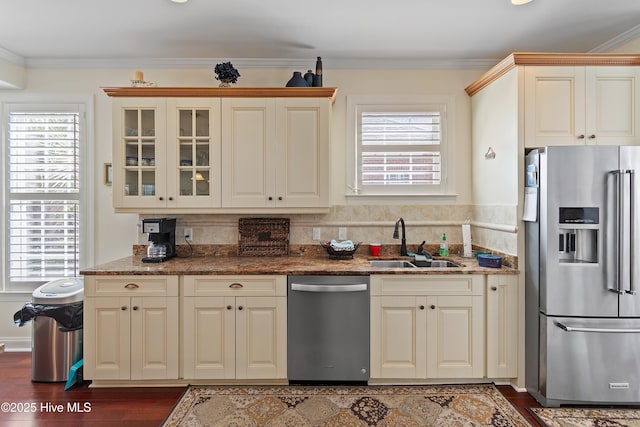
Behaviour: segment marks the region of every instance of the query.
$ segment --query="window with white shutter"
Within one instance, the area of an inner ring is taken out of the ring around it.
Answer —
[[[18,105],[9,106],[5,111],[6,128],[5,143],[5,225],[7,231],[5,239],[5,276],[8,280],[8,288],[28,289],[54,279],[78,275],[80,263],[80,236],[82,216],[81,207],[83,188],[80,176],[80,166],[83,129],[83,118],[79,106],[74,104],[70,106],[56,106],[50,109],[45,106],[22,108]]]
[[[354,126],[354,168],[352,193],[362,195],[421,195],[440,194],[444,191],[446,176],[447,102],[438,103],[400,102],[393,100],[376,99],[372,102],[360,101],[356,98],[352,103]]]

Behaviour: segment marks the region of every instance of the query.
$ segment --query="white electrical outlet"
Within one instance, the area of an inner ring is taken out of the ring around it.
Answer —
[[[317,227],[314,227],[312,230],[312,239],[315,240],[320,240],[321,238],[321,229]]]
[[[184,229],[184,233],[185,241],[192,241],[193,239],[193,231],[191,227],[185,227]]]
[[[345,227],[339,227],[338,230],[338,239],[341,240],[346,240],[347,238],[347,228]]]

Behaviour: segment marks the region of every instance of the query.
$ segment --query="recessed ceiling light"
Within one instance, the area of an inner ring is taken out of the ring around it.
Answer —
[[[514,5],[521,5],[526,4],[532,1],[533,0],[511,0],[511,3]]]
[[[177,3],[185,3],[189,0],[171,0],[172,2]]]

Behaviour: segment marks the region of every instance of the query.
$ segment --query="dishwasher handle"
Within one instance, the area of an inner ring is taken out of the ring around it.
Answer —
[[[367,283],[359,284],[337,285],[309,284],[291,283],[291,291],[314,292],[353,292],[366,291],[368,287]]]

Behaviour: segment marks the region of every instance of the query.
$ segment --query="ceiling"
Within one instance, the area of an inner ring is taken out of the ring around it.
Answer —
[[[605,51],[640,36],[640,0],[536,0],[523,6],[514,6],[507,0],[317,0],[313,1],[291,0],[190,0],[183,5],[166,0],[118,0],[100,1],[66,0],[0,0],[0,57],[32,67],[71,63],[85,66],[110,64],[131,65],[149,60],[166,65],[188,64],[210,59],[241,59],[263,63],[271,61],[311,61],[322,55],[325,68],[363,65],[371,67],[433,62],[452,63],[495,62],[514,51],[565,52]]]

